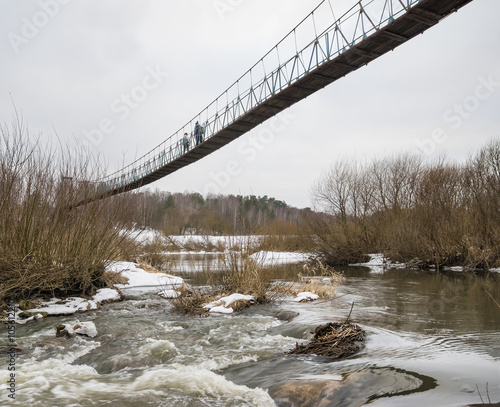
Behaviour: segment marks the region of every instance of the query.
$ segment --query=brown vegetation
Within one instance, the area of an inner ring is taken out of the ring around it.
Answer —
[[[450,164],[443,159],[426,165],[420,156],[402,155],[362,165],[355,161],[342,161],[336,164],[315,185],[313,192],[316,205],[323,213],[310,213],[309,222],[313,239],[324,259],[330,264],[341,264],[361,262],[365,253],[382,252],[392,260],[417,263],[423,266],[433,265],[437,267],[458,265],[483,268],[499,267],[500,263],[500,161],[500,140],[494,140],[484,147],[463,165]]]
[[[120,257],[132,242],[123,232],[128,220],[129,208],[126,197],[117,197],[95,202],[70,210],[70,206],[77,201],[93,196],[96,192],[96,185],[86,180],[97,179],[97,167],[91,160],[82,156],[74,157],[66,151],[63,158],[49,147],[43,147],[39,141],[31,139],[22,125],[18,122],[11,127],[2,126],[0,140],[0,303],[9,297],[20,299],[35,294],[73,293],[90,294],[98,287],[103,285],[103,274],[108,262]]]
[[[300,292],[310,292],[317,295],[321,298],[330,298],[336,296],[336,287],[340,286],[344,281],[345,279],[343,275],[335,271],[333,267],[322,263],[320,259],[318,259],[305,262],[303,266],[304,275],[300,274],[300,281],[296,288],[294,293],[296,294]]]
[[[223,259],[223,265],[220,270],[214,270],[204,269],[205,282],[203,286],[191,287],[180,296],[169,300],[176,310],[183,312],[200,315],[207,312],[203,305],[228,295],[235,293],[254,296],[254,304],[274,302],[288,295],[295,295],[300,292],[307,291],[318,295],[322,298],[330,298],[336,295],[335,288],[343,282],[343,276],[336,272],[330,267],[322,264],[318,261],[305,263],[304,270],[308,277],[300,275],[299,281],[295,282],[288,278],[277,278],[269,267],[261,265],[259,261],[249,257],[249,243],[240,246],[239,250],[226,253]],[[231,305],[231,307],[236,310],[239,304]],[[244,307],[249,304],[245,302]]]
[[[273,301],[287,293],[287,290],[274,289],[276,285],[281,287],[286,286],[291,286],[294,284],[287,282],[276,283],[266,271],[266,269],[248,257],[248,251],[241,247],[239,251],[227,252],[224,256],[223,261],[223,265],[220,270],[214,270],[204,269],[203,272],[205,276],[206,284],[201,287],[191,287],[190,291],[179,297],[169,300],[178,311],[194,314],[202,314],[206,312],[202,305],[234,293],[246,295],[252,295],[254,298],[254,303],[264,303]]]
[[[342,323],[329,323],[318,326],[315,330],[314,338],[307,344],[300,344],[296,343],[296,347],[285,353],[292,354],[314,354],[335,359],[339,359],[350,356],[356,353],[360,350],[365,339],[365,332],[356,324],[346,321]]]

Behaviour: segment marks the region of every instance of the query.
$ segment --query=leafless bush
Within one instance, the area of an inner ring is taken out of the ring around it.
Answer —
[[[68,151],[58,153],[50,147],[43,147],[39,141],[31,139],[24,127],[18,121],[10,127],[1,125],[0,151],[0,300],[10,297],[21,298],[35,293],[74,292],[89,294],[103,284],[102,277],[107,264],[120,256],[130,242],[123,230],[128,222],[126,197],[118,197],[97,201],[72,209],[72,205],[97,194],[97,185],[88,180],[97,179],[99,169],[90,157],[74,156]]]
[[[393,260],[404,261],[419,259],[420,264],[441,266],[462,265],[470,267],[489,267],[498,266],[500,261],[500,159],[500,140],[493,140],[470,159],[466,165],[452,165],[441,159],[434,163],[424,165],[420,157],[412,155],[402,155],[374,161],[370,164],[363,166],[356,162],[344,160],[336,164],[318,181],[313,189],[313,197],[317,206],[327,214],[313,215],[309,220],[318,251],[329,264],[343,264],[351,262],[363,253],[382,252]]]

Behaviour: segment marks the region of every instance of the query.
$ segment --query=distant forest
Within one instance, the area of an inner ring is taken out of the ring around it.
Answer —
[[[289,206],[283,201],[266,196],[218,195],[209,195],[205,197],[198,193],[172,193],[160,191],[151,192],[147,191],[130,195],[137,212],[134,218],[139,228],[147,227],[163,231],[166,235],[193,234],[212,234],[216,235],[227,234],[286,234],[293,233],[301,223],[304,215],[309,209],[300,209]]]

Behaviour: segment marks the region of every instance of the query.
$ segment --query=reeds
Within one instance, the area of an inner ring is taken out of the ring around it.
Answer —
[[[169,300],[178,311],[194,314],[202,314],[207,311],[202,308],[204,304],[234,293],[253,296],[255,304],[271,302],[290,292],[288,287],[293,287],[293,282],[275,281],[263,265],[249,257],[253,246],[252,238],[238,242],[229,240],[229,246],[236,250],[227,250],[221,260],[221,267],[217,270],[203,269],[206,283],[201,287],[192,287],[188,294]]]
[[[335,288],[344,281],[344,277],[332,268],[322,263],[318,260],[305,263],[303,268],[308,277],[299,276],[299,282],[286,278],[276,277],[276,273],[267,266],[263,265],[262,259],[250,257],[255,242],[249,238],[245,241],[235,242],[229,242],[232,248],[237,250],[226,251],[222,258],[220,270],[203,269],[205,284],[197,287],[194,286],[177,298],[169,299],[175,309],[182,312],[201,315],[207,312],[202,305],[217,300],[222,297],[236,293],[246,295],[252,295],[254,299],[253,303],[258,304],[274,302],[280,300],[289,295],[295,295],[300,292],[307,291],[317,294],[323,299],[332,297],[336,295]]]

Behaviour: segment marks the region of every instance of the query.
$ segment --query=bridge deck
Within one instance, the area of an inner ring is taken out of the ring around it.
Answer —
[[[377,30],[358,43],[332,59],[312,70],[294,83],[264,101],[206,140],[201,144],[153,172],[124,186],[107,191],[102,197],[117,194],[144,186],[157,180],[201,159],[241,136],[263,122],[299,101],[394,49],[440,22],[445,17],[473,0],[423,0],[384,27]]]

